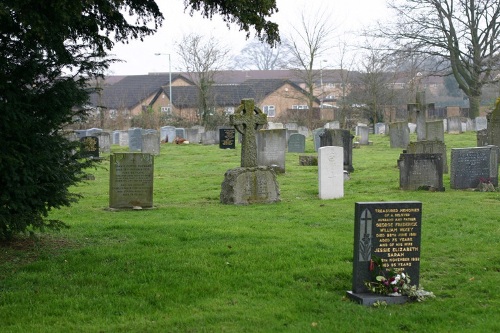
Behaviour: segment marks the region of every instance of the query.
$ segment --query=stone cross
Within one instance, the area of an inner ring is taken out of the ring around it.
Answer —
[[[410,117],[414,114],[416,114],[417,134],[417,141],[426,140],[426,115],[429,110],[434,110],[434,103],[426,104],[425,95],[425,91],[417,91],[416,96],[416,103],[410,104],[407,105],[407,109],[409,113]]]
[[[254,100],[252,99],[243,99],[240,105],[233,115],[230,116],[230,122],[242,136],[241,167],[257,167],[257,156],[256,133],[258,129],[267,123],[267,115],[262,112],[259,108],[255,107]]]

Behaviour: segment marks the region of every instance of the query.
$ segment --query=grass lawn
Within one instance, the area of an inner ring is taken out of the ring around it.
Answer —
[[[353,151],[354,172],[346,183],[344,199],[318,200],[317,167],[299,166],[297,153],[287,154],[286,173],[278,176],[281,192],[281,203],[244,206],[223,205],[219,202],[220,188],[226,170],[240,166],[240,145],[234,150],[221,150],[216,146],[162,144],[161,156],[155,158],[154,209],[138,211],[108,211],[109,161],[91,172],[97,178],[73,189],[85,197],[72,207],[53,211],[50,218],[63,219],[71,228],[40,235],[38,241],[27,239],[0,246],[0,332],[385,332],[500,332],[500,192],[480,192],[450,189],[449,175],[444,176],[445,192],[399,191],[399,173],[396,162],[402,150],[389,148],[389,137],[371,135],[372,144]],[[420,282],[426,290],[434,292],[437,298],[421,303],[410,303],[398,306],[364,307],[348,301],[344,295],[351,287],[354,223],[354,203],[364,201],[409,201],[423,202]],[[449,159],[450,148],[475,146],[475,133],[445,136]],[[309,138],[306,153],[314,154],[313,143]],[[121,147],[113,146],[113,151],[124,151]]]

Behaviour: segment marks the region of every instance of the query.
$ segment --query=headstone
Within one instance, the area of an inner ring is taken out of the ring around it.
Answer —
[[[176,136],[175,127],[173,126],[164,126],[160,128],[161,135],[160,133],[160,135],[161,141],[173,143]]]
[[[464,132],[467,131],[475,131],[475,125],[472,119],[468,118],[466,118],[465,124],[465,128]]]
[[[148,132],[143,134],[142,137],[142,143],[141,152],[157,156],[158,155],[160,155],[160,133],[157,131],[153,132]]]
[[[111,133],[102,131],[95,134],[99,141],[99,149],[101,153],[110,153],[111,149],[110,136],[110,134]]]
[[[488,136],[487,129],[481,129],[483,130],[478,130],[476,134],[477,140],[477,145],[478,147],[487,146],[488,144]]]
[[[386,124],[384,123],[376,123],[374,127],[374,130],[375,134],[385,134]]]
[[[480,182],[491,182],[496,188],[498,185],[498,173],[499,151],[499,147],[490,145],[483,147],[455,148],[451,149],[451,160],[450,181],[452,189],[461,189],[476,188]]]
[[[344,158],[343,147],[333,146],[324,146],[318,149],[318,169],[319,191],[319,199],[331,199],[342,198],[344,195],[344,173],[343,162]]]
[[[130,128],[128,131],[129,137],[129,141],[128,145],[129,147],[129,151],[134,152],[140,152],[142,148],[142,135],[144,131],[143,129],[139,128]]]
[[[453,117],[448,117],[447,120],[447,132],[450,134],[458,134],[462,133],[462,125],[461,118],[457,116]]]
[[[483,130],[487,128],[487,121],[486,117],[482,116],[478,116],[480,117],[476,117],[473,121],[474,124],[473,129],[474,131],[478,131]]]
[[[285,173],[286,150],[287,148],[286,133],[286,129],[274,129],[272,130],[259,130],[257,133],[257,162],[259,166],[268,166],[273,168],[276,173]]]
[[[444,191],[443,182],[443,167],[442,154],[401,154],[398,161],[398,166],[400,173],[400,190],[419,190],[440,191]]]
[[[195,128],[186,128],[185,131],[186,138],[185,139],[191,143],[200,143],[201,139],[201,136],[199,132],[199,129]]]
[[[92,129],[87,129],[86,134],[88,136],[97,136],[96,134],[103,132],[103,130],[99,128],[90,128]]]
[[[213,145],[218,143],[219,141],[219,135],[218,131],[206,131],[202,133],[201,134],[201,143],[204,145]]]
[[[463,122],[461,122],[461,133],[466,132],[467,130],[467,123]]]
[[[430,121],[426,122],[426,140],[429,141],[439,141],[444,142],[444,130],[443,121],[439,120],[437,121]]]
[[[241,104],[230,118],[230,122],[242,136],[241,167],[229,170],[225,173],[224,180],[221,186],[220,202],[224,204],[240,204],[271,203],[280,201],[280,192],[276,177],[276,173],[272,168],[265,166],[257,166],[258,160],[256,133],[259,128],[267,124],[267,117],[260,109],[255,106],[253,99],[243,99]],[[287,130],[283,129],[282,132]]]
[[[236,135],[236,131],[234,128],[228,129],[230,128],[223,128],[219,129],[219,148],[224,149],[235,149]]]
[[[367,127],[368,125],[369,124],[361,123],[357,123],[357,126],[355,128],[355,135],[358,136],[360,135],[358,131],[358,128],[361,127]]]
[[[286,129],[286,141],[288,142],[289,139],[292,134],[298,134],[298,130],[290,130]]]
[[[291,134],[289,139],[288,140],[288,152],[299,153],[304,153],[305,151],[305,136],[301,134],[295,133],[296,134]]]
[[[135,153],[115,153],[110,156],[110,177],[109,200],[109,207],[118,209],[127,208],[149,208],[153,206],[153,186],[154,164],[154,158],[151,154]]]
[[[87,130],[76,130],[74,131],[77,136],[77,140],[81,140],[80,139],[87,136]]]
[[[129,136],[128,131],[120,131],[119,144],[121,146],[128,146],[129,142]]]
[[[487,117],[487,124],[488,140],[488,144],[493,145],[500,147],[500,98],[498,98],[496,102],[495,108]]]
[[[299,126],[298,129],[298,133],[304,135],[306,138],[310,136],[311,134],[309,130],[306,126]]]
[[[386,269],[403,269],[409,276],[413,285],[419,285],[422,203],[411,201],[404,202],[355,202],[353,277],[352,290],[346,293],[349,298],[363,305],[371,305],[378,301],[384,301],[388,304],[402,303],[406,302],[406,297],[390,297],[370,293],[364,283],[373,279],[370,269],[370,264],[373,254],[381,259]]]
[[[119,145],[120,139],[120,132],[122,131],[116,130],[114,132],[113,130],[112,139],[112,144],[117,145]]]
[[[416,142],[410,142],[406,150],[407,154],[435,154],[437,153],[442,155],[443,171],[444,175],[448,173],[447,155],[446,147],[445,143],[440,141],[420,141]]]
[[[320,143],[321,147],[328,146],[336,146],[343,147],[344,160],[343,162],[344,166],[344,170],[349,172],[353,172],[354,170],[352,162],[353,140],[354,136],[347,130],[339,129],[325,129],[323,133],[320,136]]]
[[[96,136],[85,136],[80,139],[80,153],[81,157],[88,158],[99,158],[99,144],[98,137]]]
[[[298,132],[299,127],[297,123],[288,123],[284,125],[287,130],[297,130]]]
[[[320,128],[313,130],[312,135],[313,133],[313,140],[316,153],[321,146],[321,144],[320,135],[325,132],[325,129],[323,128]]]
[[[268,127],[269,130],[276,129],[284,129],[284,127],[283,123],[279,123],[269,122],[267,127]]]
[[[359,140],[358,141],[360,145],[368,145],[369,143],[369,127],[367,126],[358,126],[357,129]]]
[[[409,143],[410,139],[410,134],[408,124],[407,122],[395,122],[389,124],[390,148],[401,148],[406,149]]]
[[[324,128],[329,129],[340,129],[340,122],[338,121],[331,121],[333,122],[329,122],[324,125]]]
[[[186,135],[185,130],[184,128],[175,128],[175,135],[177,138],[186,139]]]

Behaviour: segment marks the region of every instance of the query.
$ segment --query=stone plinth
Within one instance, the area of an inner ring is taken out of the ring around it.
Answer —
[[[259,203],[272,203],[280,201],[280,189],[276,178],[276,174],[272,168],[260,166],[258,167],[242,167],[228,170],[225,174],[225,178],[221,186],[220,202],[226,204],[245,205]]]

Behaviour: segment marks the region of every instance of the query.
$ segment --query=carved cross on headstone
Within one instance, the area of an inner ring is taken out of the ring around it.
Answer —
[[[434,103],[426,104],[425,95],[425,91],[420,91],[416,93],[416,103],[408,104],[407,108],[410,118],[415,114],[416,119],[415,119],[417,126],[417,141],[426,140],[426,122],[427,112],[430,110],[434,111]]]
[[[243,99],[240,105],[233,115],[230,116],[230,122],[242,136],[241,167],[257,167],[257,155],[256,132],[257,130],[267,123],[267,115],[262,112],[259,108],[255,107],[254,100],[252,99]]]

